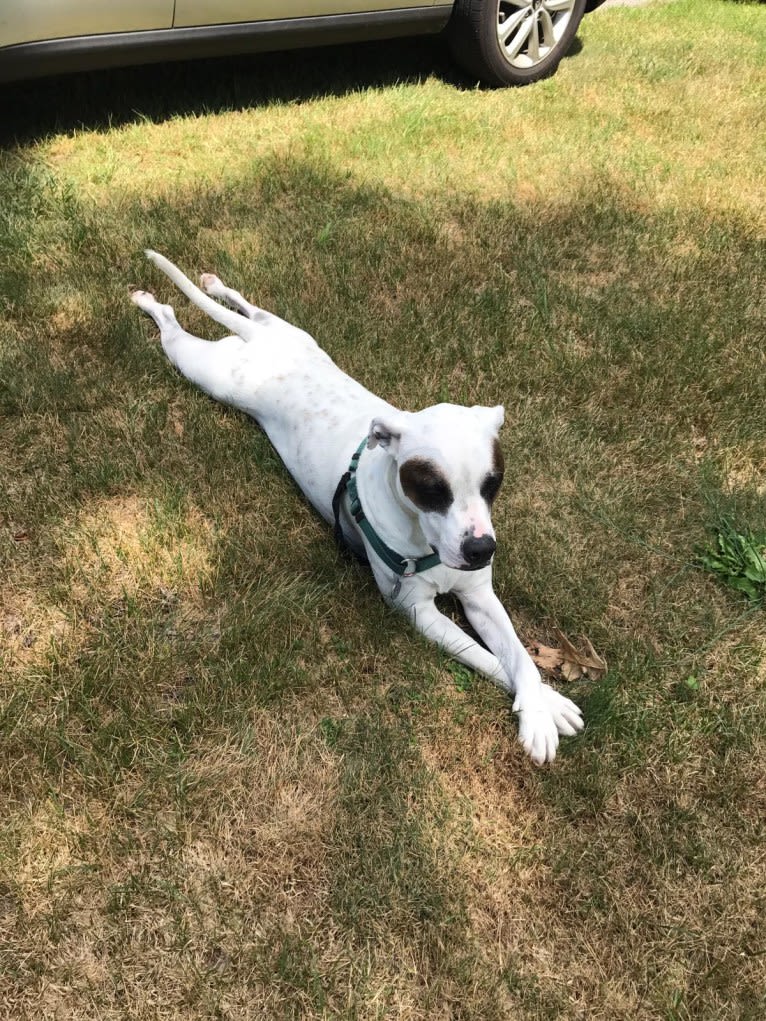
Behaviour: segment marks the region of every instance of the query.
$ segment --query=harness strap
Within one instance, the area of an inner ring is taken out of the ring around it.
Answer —
[[[345,540],[340,522],[340,505],[348,483],[351,477],[351,473],[348,470],[341,478],[335,491],[332,501],[332,508],[335,522],[334,527],[334,537],[339,550],[346,555],[352,555],[359,563],[369,566],[369,562],[367,558],[353,550],[349,547]]]
[[[367,444],[366,436],[353,455],[348,470],[341,478],[335,492],[332,503],[335,521],[334,534],[339,545],[344,546],[342,530],[340,523],[340,502],[346,490],[350,497],[349,510],[378,557],[397,575],[407,577],[424,572],[441,563],[439,555],[434,553],[417,558],[404,557],[386,545],[374,529],[364,513],[358,493],[356,475],[359,459]]]

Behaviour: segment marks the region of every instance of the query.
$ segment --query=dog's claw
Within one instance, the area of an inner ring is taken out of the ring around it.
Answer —
[[[543,701],[551,714],[559,734],[563,734],[567,736],[572,736],[582,730],[584,725],[581,712],[576,704],[547,685],[542,684]]]

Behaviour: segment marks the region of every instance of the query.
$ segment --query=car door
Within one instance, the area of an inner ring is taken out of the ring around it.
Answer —
[[[174,27],[185,27],[212,24],[228,24],[244,22],[346,14],[434,6],[434,0],[176,0]]]
[[[64,38],[154,29],[172,28],[173,0],[133,0],[129,3],[117,3],[112,0],[0,0],[0,46]]]

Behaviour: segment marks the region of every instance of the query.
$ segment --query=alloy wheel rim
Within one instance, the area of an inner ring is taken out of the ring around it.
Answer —
[[[501,0],[498,4],[497,35],[501,53],[514,68],[521,69],[533,68],[548,56],[559,43],[571,19],[576,0]]]

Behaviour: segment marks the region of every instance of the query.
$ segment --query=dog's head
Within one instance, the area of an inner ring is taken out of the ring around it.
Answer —
[[[503,478],[504,467],[498,437],[504,418],[503,407],[460,406],[440,404],[416,413],[395,412],[372,420],[367,447],[381,446],[396,461],[399,496],[417,516],[424,535],[446,566],[462,570],[477,570],[489,564],[496,548],[495,535],[490,516],[491,507]]]

